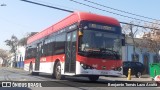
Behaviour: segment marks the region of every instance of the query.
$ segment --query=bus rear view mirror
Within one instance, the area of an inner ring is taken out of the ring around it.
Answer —
[[[122,46],[125,46],[125,34],[122,34]]]
[[[79,37],[80,36],[83,36],[83,32],[81,28],[78,32]]]
[[[122,39],[122,46],[125,46],[125,39]]]

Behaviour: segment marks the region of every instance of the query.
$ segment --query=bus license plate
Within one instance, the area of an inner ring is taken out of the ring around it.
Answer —
[[[101,71],[102,76],[103,75],[107,75],[108,73],[109,72]]]

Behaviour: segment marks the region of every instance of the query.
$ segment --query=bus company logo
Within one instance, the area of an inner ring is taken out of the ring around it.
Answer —
[[[43,58],[39,61],[46,61],[46,58]]]

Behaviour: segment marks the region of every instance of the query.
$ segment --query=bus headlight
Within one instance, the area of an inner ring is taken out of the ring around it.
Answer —
[[[82,63],[79,64],[81,65],[83,69],[94,69],[92,66]]]
[[[112,70],[117,71],[121,71],[122,69],[122,67],[115,67],[117,68],[112,68]]]

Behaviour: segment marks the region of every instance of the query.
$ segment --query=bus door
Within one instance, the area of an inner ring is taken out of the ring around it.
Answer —
[[[66,56],[65,63],[65,73],[75,73],[76,65],[76,42],[77,32],[76,31],[72,31],[72,32],[67,33],[67,39],[66,37],[67,41],[66,39],[67,43],[66,41],[65,52],[65,58]]]
[[[37,46],[37,53],[35,61],[35,71],[39,71],[40,63],[40,59],[42,52],[42,43],[38,43]]]

